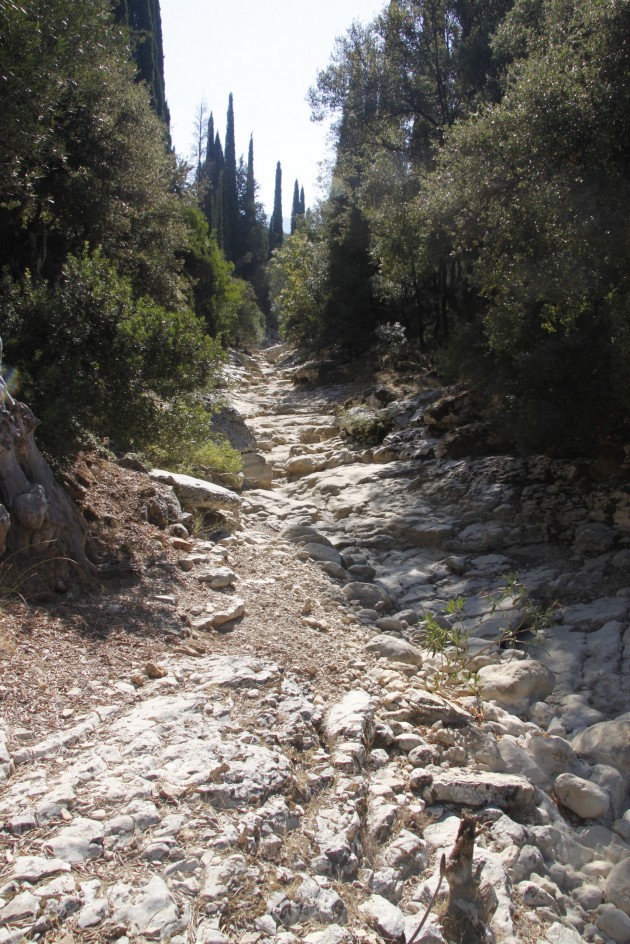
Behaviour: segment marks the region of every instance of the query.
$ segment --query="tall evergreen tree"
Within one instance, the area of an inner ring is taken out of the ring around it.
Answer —
[[[300,188],[298,180],[296,178],[294,186],[291,219],[291,234],[294,234],[298,226],[299,221],[305,217],[305,206],[304,187]]]
[[[300,194],[298,181],[296,178],[294,185],[291,219],[291,235],[295,233],[297,226],[298,218],[300,215]]]
[[[251,135],[249,144],[245,196],[244,196],[243,219],[245,234],[244,243],[246,247],[250,241],[250,235],[256,223],[256,186],[254,172],[254,154],[253,135]]]
[[[219,176],[222,168],[222,151],[219,137],[214,128],[214,120],[212,112],[208,120],[206,139],[206,149],[199,190],[199,200],[210,231],[216,230],[217,203],[217,193]]]
[[[236,261],[239,253],[240,222],[239,215],[235,137],[233,97],[231,92],[229,98],[225,144],[225,156],[223,195],[223,218],[224,250],[227,258],[231,261]]]
[[[138,69],[137,80],[146,82],[150,92],[152,105],[159,118],[170,128],[170,116],[165,94],[164,61],[160,0],[118,0],[114,7],[115,20],[129,27],[133,41],[133,53]]]
[[[273,212],[271,217],[269,235],[269,253],[282,246],[284,233],[283,232],[282,197],[282,174],[281,163],[277,162],[275,181],[274,204]]]
[[[250,136],[247,165],[244,169],[244,185],[242,189],[240,257],[236,264],[236,274],[250,283],[253,287],[258,305],[264,311],[268,311],[268,288],[265,269],[268,256],[268,241],[266,219],[262,205],[256,201],[257,186],[254,171],[254,149],[253,136]]]

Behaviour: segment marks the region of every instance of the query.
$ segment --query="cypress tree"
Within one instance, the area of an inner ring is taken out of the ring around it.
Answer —
[[[264,311],[268,310],[268,288],[266,276],[266,265],[268,258],[268,248],[267,223],[262,206],[256,200],[257,188],[254,170],[254,147],[253,136],[250,136],[247,165],[243,165],[241,173],[240,203],[241,219],[241,237],[239,249],[239,257],[235,264],[235,274],[252,285],[259,307]]]
[[[305,218],[305,203],[304,188],[299,188],[298,180],[296,178],[294,186],[291,220],[291,234],[294,234],[298,226],[299,220]]]
[[[239,214],[234,120],[233,97],[231,92],[229,98],[225,144],[225,157],[223,191],[223,218],[224,248],[227,259],[235,262],[238,256],[240,223]]]
[[[291,233],[292,235],[296,232],[298,218],[300,215],[300,196],[298,180],[296,178],[294,185],[291,219]]]
[[[214,131],[214,119],[211,113],[208,123],[208,128],[205,159],[203,169],[203,182],[204,186],[201,205],[210,230],[215,232],[218,244],[223,247],[224,243],[223,222],[224,218],[223,193],[224,156],[219,133]]]
[[[281,163],[277,162],[275,181],[274,204],[273,212],[271,218],[269,236],[269,252],[270,254],[277,248],[281,247],[283,243],[283,227],[282,204],[282,176]]]
[[[201,194],[202,208],[210,230],[214,229],[216,190],[218,179],[216,155],[216,144],[213,114],[211,113],[209,118],[206,139],[206,150],[204,164],[202,170],[202,178],[203,188]]]
[[[206,163],[209,169],[214,160],[215,144],[215,134],[213,113],[211,111],[208,123],[208,128],[206,140]]]
[[[222,146],[219,132],[217,130],[215,137],[214,152],[215,164],[214,179],[218,180],[219,174],[224,170],[225,162],[224,152]]]
[[[249,144],[247,168],[246,187],[243,212],[244,220],[244,224],[246,236],[244,241],[246,245],[252,241],[248,238],[256,222],[256,185],[254,173],[254,158],[253,135],[251,135]]]
[[[169,129],[170,117],[165,92],[163,43],[160,5],[159,0],[118,0],[114,7],[114,18],[129,28],[133,42],[132,50],[138,69],[137,80],[146,82],[150,92],[152,105],[158,116]]]
[[[224,230],[224,170],[221,168],[218,178],[216,193],[216,197],[214,205],[214,231],[216,235],[218,245],[224,250],[225,249]]]

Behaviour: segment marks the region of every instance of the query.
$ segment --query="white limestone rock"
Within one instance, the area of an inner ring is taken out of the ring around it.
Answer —
[[[399,908],[380,895],[373,895],[364,903],[360,906],[360,910],[386,940],[400,944],[404,944],[405,938],[405,918]]]
[[[48,858],[41,856],[18,856],[15,860],[12,872],[13,878],[19,881],[24,881],[34,884],[45,878],[65,872],[71,872],[71,865],[66,861],[59,858]]]
[[[365,651],[376,654],[382,658],[392,661],[415,666],[421,666],[423,661],[422,654],[415,646],[403,639],[402,639],[385,634],[372,637],[364,647]]]
[[[563,738],[556,735],[541,736],[538,732],[532,732],[527,737],[526,741],[527,749],[538,765],[552,781],[563,772],[572,772],[578,774],[583,772],[584,766],[577,757],[570,742]]]
[[[49,840],[47,844],[58,858],[73,864],[83,863],[100,856],[103,852],[104,827],[102,822],[85,818],[78,818],[69,826],[60,830],[56,836]]]
[[[103,898],[96,898],[86,903],[79,913],[77,920],[77,925],[81,930],[93,927],[99,924],[109,916],[110,910],[108,901]]]
[[[520,740],[506,733],[498,742],[498,749],[502,763],[499,770],[513,772],[526,777],[534,784],[544,789],[551,785],[551,778],[542,770],[528,751],[521,745]]]
[[[334,924],[345,923],[347,919],[346,905],[334,889],[323,887],[314,879],[307,875],[304,875],[300,886],[295,894],[296,901],[301,905],[300,921],[304,921],[314,919],[324,924]]]
[[[435,693],[416,687],[408,689],[405,693],[406,699],[413,708],[415,724],[432,725],[439,721],[446,725],[456,727],[465,727],[473,720],[473,716],[459,705]]]
[[[243,474],[244,478],[243,483],[243,487],[247,489],[271,489],[273,480],[273,468],[265,458],[260,453],[251,451],[242,452]]]
[[[232,689],[251,688],[265,688],[279,682],[281,678],[281,670],[277,664],[250,657],[226,656],[217,655],[204,660],[203,667],[204,682],[200,686],[200,691],[215,687]]]
[[[596,924],[598,929],[609,938],[617,944],[628,944],[630,941],[630,917],[624,912],[619,909],[612,907],[608,907],[598,917]]]
[[[611,549],[614,543],[616,535],[615,531],[606,524],[592,521],[578,527],[575,532],[575,538],[573,544],[573,548],[578,554],[589,555],[602,554]]]
[[[39,912],[41,907],[41,901],[37,896],[28,891],[24,891],[13,898],[10,902],[0,909],[0,923],[5,924],[5,923],[18,922],[27,919],[33,920]]]
[[[521,881],[516,886],[525,906],[529,909],[545,908],[559,914],[560,909],[555,898],[539,885],[530,881]]]
[[[428,845],[426,841],[408,830],[403,829],[382,853],[382,860],[385,865],[395,870],[399,878],[405,880],[414,875],[419,875],[427,868],[429,860]]]
[[[607,814],[610,804],[610,797],[608,793],[593,783],[570,773],[562,773],[556,779],[554,785],[554,792],[562,804],[583,819],[597,819]]]
[[[314,561],[321,562],[333,563],[340,567],[342,566],[342,558],[338,551],[333,547],[326,544],[314,543],[307,543],[302,545],[301,549],[297,552],[296,557],[303,560],[309,559]]]
[[[537,873],[544,872],[545,869],[543,857],[539,849],[535,846],[526,843],[518,852],[516,859],[510,869],[510,874],[512,881],[517,882],[529,879],[532,873]]]
[[[195,575],[196,579],[201,583],[208,585],[212,589],[222,589],[233,586],[236,582],[237,578],[235,573],[229,567],[217,567]]]
[[[555,683],[555,677],[549,668],[536,660],[527,659],[507,662],[482,667],[478,673],[479,684],[484,699],[494,701],[507,710],[519,714],[524,712],[535,702],[543,701],[552,693]]]
[[[342,591],[345,598],[349,601],[358,601],[359,605],[366,608],[373,608],[380,604],[389,607],[392,601],[387,593],[374,584],[356,581],[352,581],[345,586]]]
[[[323,471],[326,467],[326,459],[310,455],[300,455],[288,459],[285,464],[284,471],[286,476],[291,479],[300,478],[313,473]]]
[[[346,929],[337,924],[333,924],[328,927],[320,931],[311,932],[304,937],[305,944],[348,944],[352,939],[350,932]]]
[[[176,901],[163,880],[158,876],[154,876],[144,887],[138,888],[126,883],[120,882],[108,889],[107,893],[112,914],[112,921],[126,926],[133,935],[144,935],[147,939],[161,940],[170,940],[173,934],[185,930],[185,921],[179,911]]]
[[[152,479],[172,487],[184,508],[201,511],[205,510],[238,515],[241,504],[241,498],[235,493],[223,487],[192,476],[153,468],[150,473]]]
[[[597,629],[612,621],[621,622],[625,619],[629,606],[628,601],[620,597],[604,597],[589,603],[580,603],[562,608],[562,617],[565,624],[587,632]]]
[[[201,631],[220,627],[242,617],[245,613],[245,603],[243,599],[239,597],[230,597],[223,600],[214,602],[209,605],[209,615],[196,620],[193,624],[194,628]]]
[[[454,803],[473,808],[492,806],[502,809],[524,809],[532,805],[535,795],[535,788],[529,781],[522,777],[499,773],[480,773],[464,769],[451,769],[432,774],[417,770],[411,775],[410,786],[414,789],[422,788],[422,778],[428,780],[422,791],[423,798],[428,803]]]
[[[365,690],[355,690],[346,694],[343,699],[331,708],[325,720],[325,728],[326,734],[330,741],[336,741],[342,738],[346,740],[363,742],[367,732],[372,722],[374,705],[372,697]]]
[[[607,900],[613,904],[627,915],[630,916],[630,856],[619,862],[613,867],[608,876],[606,882],[605,889]]]
[[[624,778],[626,785],[630,784],[630,712],[613,720],[601,722],[590,727],[576,735],[572,742],[572,746],[577,755],[590,763],[597,764],[604,764],[616,768]]]
[[[592,850],[592,858],[603,858],[613,863],[618,863],[630,855],[630,845],[624,841],[619,835],[601,823],[592,822],[578,829],[577,834],[578,841],[585,847]]]
[[[574,929],[558,922],[554,922],[549,926],[545,932],[545,937],[540,940],[540,944],[584,944],[584,937]]]

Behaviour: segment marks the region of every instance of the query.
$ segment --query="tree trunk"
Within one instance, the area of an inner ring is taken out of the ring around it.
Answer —
[[[4,382],[0,377],[0,577],[12,575],[10,580],[21,588],[34,580],[40,585],[62,587],[70,579],[91,580],[96,571],[86,557],[85,547],[87,526],[75,505],[56,481],[50,467],[39,451],[33,436],[39,422],[27,406],[11,397]]]
[[[485,940],[484,915],[484,904],[479,893],[480,879],[478,870],[473,871],[473,854],[478,822],[474,816],[464,814],[461,821],[456,842],[447,862],[445,874],[449,887],[449,893],[446,911],[443,921],[444,932],[448,941],[458,944],[482,944]]]

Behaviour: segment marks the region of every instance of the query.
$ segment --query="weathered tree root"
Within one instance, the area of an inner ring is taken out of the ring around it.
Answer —
[[[482,944],[486,943],[485,906],[479,891],[481,864],[473,871],[473,857],[475,840],[479,823],[476,817],[465,814],[461,820],[455,844],[446,864],[445,875],[449,888],[446,910],[442,923],[445,938],[453,944]]]
[[[34,440],[34,432],[40,423],[27,406],[11,397],[4,382],[0,377],[0,571],[13,571],[12,583],[16,576],[37,574],[38,579],[52,585],[73,578],[91,582],[96,571],[86,556],[87,525],[69,497],[56,481],[50,467],[41,454]]]

